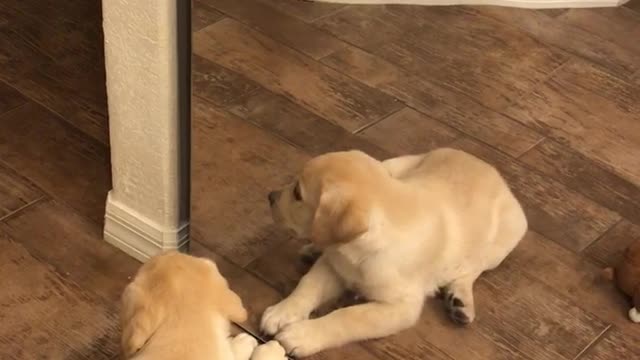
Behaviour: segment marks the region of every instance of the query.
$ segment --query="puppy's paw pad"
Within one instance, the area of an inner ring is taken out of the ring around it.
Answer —
[[[472,308],[465,307],[452,307],[447,310],[450,320],[459,325],[467,325],[473,322],[475,315]]]
[[[282,360],[286,359],[286,352],[284,348],[276,341],[270,341],[266,343],[257,347],[251,357],[251,360]]]
[[[303,311],[300,307],[288,302],[284,301],[266,309],[261,320],[261,331],[268,335],[274,335],[281,329],[288,325],[308,318],[308,314]]]
[[[464,302],[460,299],[456,297],[453,297],[451,301],[452,306],[455,307],[463,307],[465,306]]]
[[[456,323],[461,325],[469,323],[469,319],[465,313],[460,309],[455,309],[451,311],[450,311],[449,315],[452,320]]]

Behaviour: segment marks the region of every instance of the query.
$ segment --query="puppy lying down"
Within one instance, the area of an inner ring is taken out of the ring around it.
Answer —
[[[239,297],[229,289],[226,281],[220,274],[214,262],[207,259],[194,257],[175,252],[170,252],[153,258],[141,267],[132,283],[127,286],[122,297],[121,325],[123,330],[122,339],[122,351],[125,359],[180,360],[286,360],[284,349],[275,341],[257,347],[257,341],[248,334],[241,334],[230,340],[230,321],[241,322],[246,321],[247,313]]]
[[[443,148],[425,154],[399,157],[381,162],[359,151],[329,153],[313,159],[306,164],[295,182],[282,190],[268,194],[274,220],[304,238],[308,238],[322,254],[288,297],[265,311],[261,323],[262,331],[273,335],[292,355],[305,356],[329,348],[355,341],[386,336],[414,326],[420,315],[425,297],[441,293],[450,319],[459,324],[468,324],[475,319],[473,284],[482,272],[497,267],[516,246],[527,230],[527,221],[520,205],[501,176],[494,167],[471,155],[458,150]],[[369,302],[339,309],[319,318],[309,319],[310,313],[320,306],[339,297],[347,289],[356,291]]]

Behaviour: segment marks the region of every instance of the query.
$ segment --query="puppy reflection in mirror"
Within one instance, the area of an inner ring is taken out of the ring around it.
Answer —
[[[123,357],[127,359],[144,360],[282,360],[286,359],[284,349],[275,341],[257,347],[257,341],[251,336],[244,333],[230,339],[230,322],[244,322],[248,315],[239,297],[228,286],[227,282],[219,272],[215,263],[208,259],[198,258],[175,252],[170,252],[151,259],[141,267],[135,278],[126,288],[122,297],[121,319],[122,335],[121,342]]]
[[[450,319],[459,324],[468,324],[475,319],[473,284],[480,274],[499,265],[521,240],[527,229],[527,222],[522,208],[497,170],[482,160],[459,150],[444,148],[424,154],[399,157],[381,162],[359,151],[329,153],[313,159],[307,163],[294,183],[268,196],[275,222],[293,231],[298,237],[311,239],[312,248],[322,254],[289,296],[264,312],[260,326],[265,333],[273,335],[294,356],[307,356],[325,349],[356,341],[387,336],[414,326],[420,315],[425,297],[441,293]],[[337,299],[346,290],[354,290],[369,302],[339,309],[319,318],[309,319],[310,313],[324,304]]]

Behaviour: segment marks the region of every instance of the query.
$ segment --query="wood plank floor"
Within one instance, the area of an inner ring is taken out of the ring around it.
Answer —
[[[484,275],[476,286],[478,320],[464,329],[450,324],[437,301],[428,301],[418,326],[392,337],[347,346],[316,355],[313,359],[479,359],[640,359],[640,328],[626,320],[627,301],[600,276],[602,267],[615,261],[626,246],[640,237],[640,42],[640,1],[633,0],[621,8],[538,11],[487,7],[423,7],[330,5],[290,0],[194,0],[193,117],[193,253],[215,259],[252,314],[242,327],[256,335],[261,312],[290,291],[304,271],[295,254],[301,244],[273,226],[265,199],[267,191],[289,180],[307,159],[324,152],[358,147],[380,158],[450,146],[471,152],[499,167],[524,205],[532,230],[500,269]],[[27,0],[0,3],[0,280],[0,359],[117,359],[117,303],[121,290],[140,264],[101,241],[105,195],[110,187],[107,117],[102,48],[100,0]]]

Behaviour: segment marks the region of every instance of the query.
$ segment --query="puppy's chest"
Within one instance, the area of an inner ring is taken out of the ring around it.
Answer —
[[[361,264],[356,263],[356,262],[348,257],[336,252],[331,254],[328,258],[329,263],[333,269],[345,283],[349,288],[354,284],[360,283],[364,281],[363,273],[363,269],[361,268]]]
[[[377,292],[387,288],[392,285],[398,283],[392,279],[397,278],[397,271],[389,266],[384,266],[379,259],[373,258],[363,260],[361,259],[355,259],[343,254],[335,253],[328,257],[328,262],[344,283],[346,287],[357,292],[362,295],[369,298],[375,298]]]

